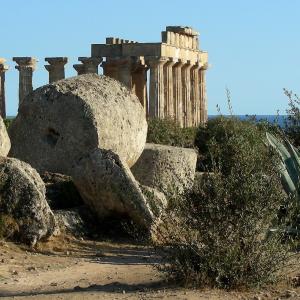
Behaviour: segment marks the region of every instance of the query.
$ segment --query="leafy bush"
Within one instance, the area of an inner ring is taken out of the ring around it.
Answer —
[[[196,127],[185,128],[181,128],[174,120],[170,119],[150,119],[148,122],[148,127],[147,142],[150,143],[160,144],[174,146],[190,148],[194,148],[194,142],[197,130]]]
[[[300,147],[300,109],[299,104],[300,106],[300,100],[299,96],[298,96],[291,91],[284,89],[284,93],[288,98],[289,100],[289,104],[288,102],[289,107],[286,112],[287,112],[287,118],[285,124],[285,131],[288,136],[292,141],[292,142],[296,147]]]
[[[280,269],[288,260],[288,250],[286,245],[282,243],[283,231],[277,215],[280,206],[286,197],[281,187],[277,166],[279,158],[271,148],[266,146],[264,133],[252,122],[241,121],[234,118],[225,118],[221,117],[208,122],[207,128],[201,128],[197,135],[198,147],[210,162],[210,172],[205,173],[194,187],[194,191],[178,202],[176,209],[172,210],[165,216],[159,239],[165,243],[164,251],[167,257],[167,264],[163,266],[162,270],[167,277],[188,284],[199,286],[208,284],[215,287],[230,288],[246,286],[260,285],[276,278]],[[276,225],[277,230],[270,230]]]
[[[224,173],[226,169],[231,169],[236,159],[241,157],[238,156],[239,148],[255,146],[257,151],[263,151],[265,148],[262,140],[264,137],[266,126],[261,123],[258,125],[254,119],[250,119],[246,121],[233,117],[229,117],[219,116],[208,121],[206,126],[199,126],[195,139],[195,146],[199,151],[201,158],[201,171],[211,171],[213,167],[213,160],[218,164],[222,164],[222,169]],[[259,153],[257,153],[257,159],[261,159]],[[240,145],[237,145],[235,139],[239,141]]]

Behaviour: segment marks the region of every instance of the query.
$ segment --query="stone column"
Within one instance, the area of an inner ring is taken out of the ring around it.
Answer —
[[[189,127],[192,125],[191,118],[191,83],[190,70],[192,66],[188,60],[183,66],[182,69],[182,93],[183,113],[183,126],[185,127]]]
[[[13,57],[13,61],[15,61],[18,65],[14,67],[19,71],[19,105],[21,104],[24,99],[29,93],[33,91],[32,79],[34,70],[36,69],[36,64],[37,60],[35,58],[31,57]]]
[[[206,71],[208,67],[208,65],[206,64],[200,68],[199,73],[200,91],[200,121],[202,124],[207,122],[208,117],[207,108],[207,104],[206,85]]]
[[[174,105],[175,119],[178,124],[182,127],[183,125],[183,116],[182,107],[183,109],[182,102],[182,74],[181,70],[182,70],[183,63],[181,60],[177,60],[179,61],[174,65],[173,70],[173,85],[174,91],[173,89],[174,101]]]
[[[93,73],[98,74],[98,67],[100,63],[101,63],[103,59],[102,58],[94,57],[79,57],[78,60],[82,63],[84,67],[83,68],[83,73],[81,74]]]
[[[116,59],[117,67],[117,74],[118,80],[122,83],[131,91],[132,89],[132,78],[133,60],[130,58],[132,57],[124,57],[126,58],[121,58],[117,60]]]
[[[149,118],[164,118],[164,109],[165,105],[164,94],[164,76],[163,67],[167,60],[166,58],[162,57],[151,57],[147,62],[150,68],[150,86],[149,109]]]
[[[49,65],[45,65],[46,70],[49,72],[49,83],[60,80],[65,78],[65,65],[68,61],[68,58],[66,57],[48,57],[44,59],[49,63]]]
[[[101,67],[102,65],[103,70],[103,74],[106,76],[108,76],[117,80],[118,80],[118,76],[117,67],[115,63],[108,58],[107,57],[106,61],[102,62]]]
[[[144,108],[146,115],[147,113],[148,102],[147,95],[147,74],[148,66],[143,62],[138,62],[134,67],[134,69],[132,73],[132,91],[136,94]]]
[[[5,93],[5,72],[9,69],[7,68],[9,67],[4,64],[6,60],[2,58],[0,58],[0,113],[2,118],[6,118],[6,110]]]
[[[173,67],[176,62],[171,57],[170,60],[165,63],[164,68],[164,88],[165,108],[165,113],[164,111],[165,117],[166,117],[174,119],[175,112],[174,109],[174,95],[173,90],[174,92],[173,85]]]
[[[191,114],[192,126],[198,126],[200,122],[200,93],[199,74],[200,67],[199,63],[197,63],[191,67]]]

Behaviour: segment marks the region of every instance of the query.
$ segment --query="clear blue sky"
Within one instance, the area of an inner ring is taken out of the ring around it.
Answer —
[[[140,1],[111,0],[107,1],[93,0],[0,0],[1,15],[0,38],[0,57],[7,58],[10,69],[6,74],[7,102],[8,115],[15,115],[17,111],[18,85],[18,72],[14,68],[13,56],[33,56],[39,59],[38,69],[34,74],[34,88],[47,83],[48,72],[43,68],[45,56],[68,56],[69,60],[66,71],[68,77],[76,74],[71,65],[77,62],[77,56],[90,56],[90,43],[104,43],[106,36],[113,36],[145,42],[160,42],[160,32],[168,25],[182,25],[191,26],[200,31],[201,48],[208,51],[211,68],[207,73],[208,108],[209,114],[216,114],[216,104],[220,105],[223,113],[227,112],[225,89],[227,86],[231,91],[234,114],[275,114],[278,108],[284,114],[288,102],[282,91],[283,86],[300,94],[300,0],[294,0],[218,0],[162,0]]]

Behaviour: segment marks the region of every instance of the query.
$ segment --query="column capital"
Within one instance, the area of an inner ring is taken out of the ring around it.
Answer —
[[[82,62],[83,68],[83,70],[81,74],[94,73],[98,74],[98,66],[102,61],[103,59],[100,57],[79,57],[78,60]]]
[[[174,65],[174,67],[182,67],[184,64],[183,60],[181,59],[177,59]]]
[[[77,71],[78,75],[84,74],[85,67],[84,64],[74,64],[73,66],[76,71]]]
[[[154,67],[156,66],[165,64],[168,60],[170,58],[166,57],[152,56],[150,56],[146,58],[146,62],[150,67]]]
[[[9,68],[6,64],[5,66],[6,59],[2,58],[0,58],[0,73],[2,73],[6,72]]]
[[[171,67],[174,66],[177,62],[178,64],[178,60],[171,57],[172,58],[170,58],[166,61],[165,66]]]
[[[59,66],[67,64],[68,60],[68,58],[66,57],[46,57],[45,60],[47,62],[51,65],[55,66],[57,65],[61,65]]]
[[[198,62],[197,61],[194,65],[193,63],[191,70],[194,71],[199,71],[201,69],[202,65]]]
[[[208,63],[204,63],[201,67],[200,69],[203,70],[207,70],[209,68],[209,64]]]
[[[136,57],[133,62],[133,67],[132,65],[133,72],[142,71],[146,71],[150,68],[149,67],[146,63],[144,57]]]
[[[190,60],[188,60],[184,62],[183,65],[183,69],[188,69],[192,68],[193,65],[192,65]]]
[[[22,69],[31,69],[33,72],[36,68],[36,63],[39,61],[36,58],[32,57],[13,57],[13,61],[15,61],[18,65],[14,67],[19,70]]]
[[[49,83],[51,83],[65,78],[65,65],[68,61],[68,58],[66,57],[46,57],[45,60],[46,61],[50,64],[48,65],[44,65],[45,69],[49,72]]]
[[[78,61],[82,62],[82,64],[89,64],[98,66],[103,60],[103,58],[99,57],[78,57]]]

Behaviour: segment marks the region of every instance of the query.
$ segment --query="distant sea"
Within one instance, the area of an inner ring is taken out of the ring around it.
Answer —
[[[277,122],[280,127],[284,127],[285,125],[285,118],[288,116],[284,115],[233,115],[236,117],[242,120],[246,120],[255,116],[256,120],[258,121],[263,120],[273,123]],[[219,116],[220,115],[208,115],[208,119],[212,119]],[[16,117],[14,116],[7,116],[8,119],[12,119]],[[225,115],[225,117],[230,117],[229,115]]]
[[[263,121],[267,121],[270,123],[277,123],[280,127],[284,127],[285,125],[285,120],[287,116],[285,115],[234,115],[234,117],[236,117],[242,120],[246,120],[253,117],[258,121],[265,120]],[[208,119],[212,119],[219,116],[220,115],[208,115]],[[230,117],[229,115],[225,115],[225,117]]]

